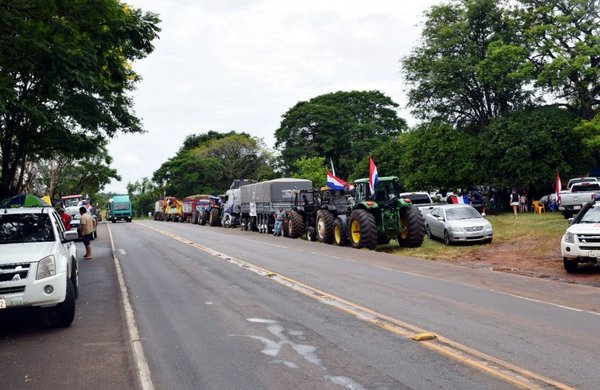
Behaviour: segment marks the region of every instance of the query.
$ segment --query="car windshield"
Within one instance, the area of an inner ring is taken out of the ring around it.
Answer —
[[[67,199],[63,200],[63,206],[66,207],[70,207],[77,206],[79,202],[80,199],[78,198],[70,198],[72,199]]]
[[[446,211],[446,218],[448,221],[455,220],[459,220],[477,218],[482,218],[478,211],[474,208],[469,206],[464,207],[448,208]]]
[[[127,210],[130,208],[129,203],[121,202],[117,203],[116,202],[113,206],[114,210]]]
[[[48,214],[37,214],[31,213],[29,214],[4,214],[0,215],[0,244],[54,241],[54,231]]]
[[[584,214],[579,222],[582,223],[600,223],[600,205],[596,205],[593,207],[589,208],[585,214]]]

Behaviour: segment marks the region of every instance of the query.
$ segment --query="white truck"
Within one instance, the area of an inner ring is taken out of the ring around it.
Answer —
[[[559,201],[559,210],[566,219],[573,217],[574,214],[578,213],[585,204],[593,200],[596,195],[600,193],[600,183],[597,181],[584,181],[572,184],[570,190],[560,192]]]
[[[21,207],[4,209],[0,214],[0,310],[7,310],[24,307],[40,307],[45,309],[52,325],[58,327],[69,327],[73,321],[75,314],[75,304],[79,289],[78,266],[76,247],[73,241],[78,238],[77,231],[66,231],[59,214],[51,207]]]
[[[567,272],[577,272],[580,263],[591,263],[599,267],[600,251],[600,196],[597,196],[595,199],[587,203],[574,219],[569,219],[569,226],[566,231],[561,240],[561,254],[563,258],[564,267]]]

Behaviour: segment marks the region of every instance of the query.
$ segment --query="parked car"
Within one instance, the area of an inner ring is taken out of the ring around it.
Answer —
[[[78,236],[76,231],[66,231],[59,214],[51,207],[21,207],[4,209],[0,214],[0,310],[24,307],[40,307],[47,311],[50,322],[55,326],[62,327],[70,326],[75,316],[75,301],[78,295],[79,282],[78,275],[78,263],[75,243],[73,242]]]
[[[488,243],[492,242],[493,236],[493,229],[491,223],[480,214],[476,209],[469,205],[461,204],[445,204],[432,207],[431,212],[425,215],[425,227],[429,238],[438,238],[442,239],[446,245],[459,242],[481,242]]]
[[[423,215],[430,212],[432,208],[435,204],[429,193],[425,192],[403,192],[405,193],[400,193],[400,197],[410,199],[411,203],[416,206]]]
[[[600,195],[593,200],[585,205],[575,218],[569,220],[569,226],[566,231],[561,240],[561,254],[563,258],[564,269],[568,272],[577,272],[580,263],[589,263],[599,265],[600,251]]]

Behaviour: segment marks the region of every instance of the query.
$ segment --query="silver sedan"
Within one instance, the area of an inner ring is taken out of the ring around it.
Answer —
[[[426,230],[429,238],[437,237],[444,240],[445,245],[449,245],[456,242],[492,242],[493,234],[492,225],[475,209],[469,205],[453,204],[448,204],[433,207],[430,213],[425,215]]]

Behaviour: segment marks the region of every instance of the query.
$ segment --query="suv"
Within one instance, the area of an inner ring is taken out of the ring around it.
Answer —
[[[53,207],[22,207],[0,209],[0,310],[23,307],[40,307],[45,309],[52,325],[58,327],[66,327],[71,325],[75,314],[75,302],[79,289],[77,252],[74,241],[78,236],[76,231],[66,231],[59,215]]]
[[[570,273],[577,271],[580,263],[589,263],[599,265],[600,253],[600,196],[596,196],[594,200],[586,204],[574,219],[569,219],[569,226],[566,231],[561,240],[561,253],[565,270]]]

